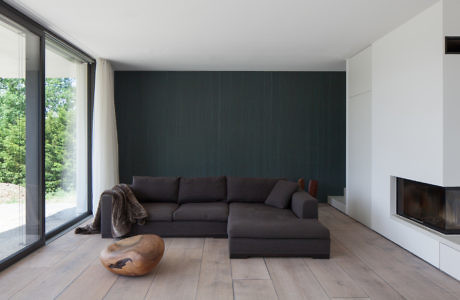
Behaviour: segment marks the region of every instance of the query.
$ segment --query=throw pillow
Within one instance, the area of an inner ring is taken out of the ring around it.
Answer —
[[[279,180],[274,187],[265,201],[265,204],[271,206],[278,208],[286,208],[289,206],[291,198],[293,193],[297,191],[298,187],[298,183],[284,180]]]

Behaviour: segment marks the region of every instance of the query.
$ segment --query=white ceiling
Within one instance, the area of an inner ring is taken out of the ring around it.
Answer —
[[[436,2],[437,0],[165,0],[81,0],[77,1],[51,0],[6,0],[11,4],[93,55],[110,59],[118,70],[263,70],[310,71],[345,70],[345,60],[391,30]]]

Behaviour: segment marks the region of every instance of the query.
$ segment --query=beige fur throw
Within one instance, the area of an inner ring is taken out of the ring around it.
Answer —
[[[128,185],[124,184],[117,184],[112,189],[104,191],[101,196],[101,200],[104,195],[108,195],[112,196],[112,233],[113,237],[122,237],[130,232],[132,224],[136,223],[143,225],[147,219],[148,215],[146,210],[139,202]],[[85,226],[78,227],[74,230],[76,234],[91,234],[100,233],[101,223],[101,205],[102,201],[99,201],[99,203],[96,214],[92,223]]]

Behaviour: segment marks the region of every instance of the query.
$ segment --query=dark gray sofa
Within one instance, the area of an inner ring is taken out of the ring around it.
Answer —
[[[305,256],[319,258],[328,258],[330,254],[330,237],[328,229],[318,222],[318,213],[317,200],[305,191],[298,191],[293,193],[287,208],[277,208],[264,203],[280,179],[274,178],[249,178],[227,177],[190,178],[168,177],[144,177],[134,176],[131,188],[138,199],[148,212],[149,218],[145,225],[133,225],[131,234],[153,233],[163,237],[228,237],[229,243],[230,257],[271,256]],[[101,200],[101,228],[102,238],[111,237],[111,196],[104,195]]]

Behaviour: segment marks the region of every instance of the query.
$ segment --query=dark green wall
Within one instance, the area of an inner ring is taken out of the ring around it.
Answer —
[[[345,182],[345,72],[115,72],[115,98],[119,143],[120,181],[130,183],[133,175],[172,176],[205,176],[224,175],[258,177],[285,177],[294,181],[299,177],[319,179],[319,199],[325,202],[327,195],[342,194]]]

